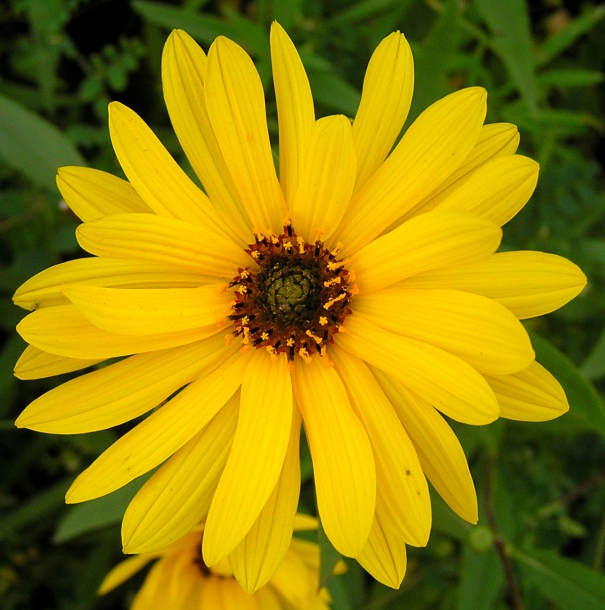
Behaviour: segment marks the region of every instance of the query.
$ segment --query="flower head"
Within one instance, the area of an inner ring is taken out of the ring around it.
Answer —
[[[486,424],[499,417],[536,421],[554,418],[568,409],[564,391],[538,363],[520,320],[556,310],[580,292],[586,281],[581,271],[564,258],[537,252],[498,252],[502,226],[524,206],[536,185],[538,165],[515,153],[519,134],[510,124],[485,125],[486,92],[475,86],[449,95],[423,112],[391,151],[408,113],[413,87],[413,65],[409,44],[398,31],[385,39],[371,56],[355,121],[336,115],[316,120],[310,87],[298,54],[281,26],[272,24],[271,53],[279,122],[279,180],[272,157],[261,82],[250,58],[237,44],[219,36],[207,56],[185,32],[173,31],[165,47],[162,66],[164,95],[174,129],[204,191],[188,178],[141,119],[122,104],[110,105],[110,135],[128,182],[89,168],[61,168],[57,183],[67,203],[84,222],[76,229],[80,245],[94,257],[67,262],[40,273],[18,289],[14,302],[33,311],[17,327],[29,345],[16,367],[18,377],[33,378],[83,369],[112,357],[123,359],[72,380],[38,398],[22,413],[16,425],[51,433],[69,434],[109,428],[158,408],[105,451],[72,485],[66,501],[79,502],[107,494],[161,464],[129,505],[123,521],[123,547],[130,553],[152,552],[178,540],[207,515],[202,551],[205,564],[212,567],[228,556],[234,574],[248,592],[264,585],[287,554],[300,488],[299,437],[303,421],[313,463],[318,507],[324,530],[337,550],[356,559],[380,581],[398,587],[406,568],[405,544],[426,545],[432,521],[426,476],[455,512],[472,523],[478,519],[475,490],[462,449],[442,414],[468,424]]]
[[[152,561],[156,560],[131,606],[131,610],[153,610],[160,608],[175,610],[185,610],[189,608],[220,610],[264,609],[285,610],[329,610],[331,599],[326,587],[319,589],[319,545],[294,537],[283,561],[267,584],[252,594],[246,593],[233,577],[233,571],[226,560],[213,567],[206,567],[201,552],[204,525],[199,525],[184,537],[163,550],[134,556],[117,565],[105,578],[99,589],[99,594],[105,594],[119,586]],[[296,530],[316,529],[316,521],[304,515],[297,515]],[[341,560],[335,567],[334,574],[340,574],[347,568]]]

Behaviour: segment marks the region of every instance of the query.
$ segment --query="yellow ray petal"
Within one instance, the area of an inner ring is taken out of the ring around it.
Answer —
[[[387,398],[369,369],[361,360],[350,355],[335,345],[330,351],[330,356],[334,359],[336,370],[344,384],[352,407],[367,431],[374,455],[378,485],[377,494],[383,498],[383,527],[388,528],[388,532],[398,531],[407,543],[423,547],[428,541],[431,525],[431,509],[428,487],[416,451]]]
[[[475,145],[486,111],[486,94],[483,89],[475,87],[462,90],[445,97],[426,109],[411,126],[388,158],[356,194],[337,234],[345,246],[344,254],[350,254],[369,242],[432,191],[435,185],[444,180],[459,166]]]
[[[104,359],[83,359],[69,358],[45,352],[32,346],[27,346],[15,365],[14,372],[15,376],[22,380],[27,380],[38,379],[80,370],[95,365]]]
[[[497,402],[485,379],[469,365],[460,359],[431,345],[393,334],[359,316],[352,315],[346,319],[346,332],[335,335],[336,343],[351,354],[365,361],[399,380],[445,414],[460,422],[478,425],[489,423],[497,419],[499,411]]]
[[[125,582],[151,561],[159,555],[150,553],[128,558],[117,565],[108,573],[97,590],[97,595],[103,595],[114,589]]]
[[[258,610],[283,610],[283,605],[277,594],[269,587],[264,587],[264,588],[256,592],[255,597],[258,604]]]
[[[290,546],[300,491],[300,466],[299,447],[301,420],[299,410],[294,407],[293,411],[291,435],[281,474],[272,493],[249,532],[228,556],[230,565],[236,578],[247,593],[253,593],[267,583],[283,560]]]
[[[65,262],[46,269],[32,277],[18,288],[13,298],[15,304],[25,309],[32,310],[44,307],[68,304],[69,300],[63,294],[63,285],[76,283],[97,286],[139,288],[175,288],[196,287],[203,284],[216,282],[216,278],[179,269],[172,266],[143,261],[134,261],[89,257]]]
[[[207,424],[236,391],[241,383],[245,359],[239,354],[235,354],[232,358],[207,375],[192,383],[142,422],[115,442],[88,468],[78,476],[66,494],[66,503],[76,503],[99,497],[119,488],[163,462],[192,438]]]
[[[145,335],[194,329],[214,324],[222,325],[230,310],[230,304],[233,299],[232,291],[226,291],[226,284],[208,284],[197,288],[136,289],[122,288],[108,288],[96,286],[72,285],[64,287],[64,293],[92,324],[108,332],[126,335]]]
[[[230,455],[214,496],[207,518],[202,548],[204,560],[211,567],[230,553],[252,527],[275,486],[282,470],[291,432],[292,416],[292,387],[286,355],[282,354],[272,361],[264,351],[255,350],[249,357],[242,383],[242,392],[238,425]]]
[[[356,558],[362,567],[381,583],[395,589],[399,588],[405,574],[407,566],[407,559],[405,541],[401,533],[386,530],[382,525],[381,518],[386,506],[377,500],[376,515],[367,542],[362,551]]]
[[[444,289],[418,290],[399,288],[390,288],[356,298],[353,303],[354,310],[389,331],[436,346],[464,360],[481,373],[506,374],[516,372],[527,367],[535,357],[527,332],[520,322],[508,309],[492,300],[466,292]]]
[[[489,376],[485,378],[494,392],[499,403],[502,417],[522,421],[531,421],[535,422],[552,420],[568,411],[569,407],[565,393],[558,381],[543,367],[535,361],[528,368],[512,375]]]
[[[301,163],[307,153],[310,135],[315,119],[313,100],[308,79],[297,51],[284,29],[275,20],[271,25],[270,41],[273,76],[279,123],[279,139],[280,181],[288,207],[291,208],[291,201],[298,188],[302,170]]]
[[[365,74],[360,104],[353,125],[353,138],[358,164],[355,190],[359,190],[385,159],[400,132],[407,117],[412,98],[414,79],[413,57],[408,42],[400,32],[395,32],[382,40],[372,55]]]
[[[205,227],[197,226],[175,219],[161,217],[149,214],[124,214],[85,223],[77,228],[76,235],[82,248],[95,255],[114,259],[148,261],[165,265],[171,265],[197,273],[230,280],[237,274],[238,267],[250,266],[250,259],[241,248],[237,247],[231,240],[224,238]]]
[[[312,242],[319,236],[323,242],[328,240],[338,225],[344,214],[350,199],[355,181],[356,169],[350,121],[343,115],[324,117],[316,122],[309,135],[305,159],[300,175],[299,185],[292,202],[292,222],[296,232]]]
[[[397,221],[396,226],[412,216],[429,211],[437,206],[439,202],[446,198],[453,192],[462,186],[470,177],[475,169],[494,158],[509,155],[515,155],[520,139],[517,126],[507,123],[496,123],[482,126],[476,144],[457,170],[450,175],[410,211]]]
[[[251,59],[241,47],[220,35],[209,49],[205,88],[205,98],[208,114],[228,169],[255,229],[260,230],[272,229],[280,233],[286,211],[283,196],[276,174],[269,139],[266,119],[264,94],[260,78]]]
[[[464,264],[431,271],[406,279],[400,286],[408,288],[447,288],[471,292],[491,298],[510,309],[518,318],[523,319],[539,316],[560,308],[580,293],[586,284],[586,277],[579,267],[567,259],[556,255],[532,251],[499,252],[481,261]]]
[[[456,436],[442,416],[428,403],[406,388],[401,382],[373,367],[374,375],[393,406],[416,448],[424,471],[434,487],[452,509],[462,518],[472,523],[476,523],[478,518],[477,498],[473,482],[463,450]]]
[[[502,231],[492,223],[464,212],[454,210],[438,211],[438,210],[412,219],[391,232],[375,240],[353,255],[348,266],[355,274],[355,279],[361,293],[377,291],[403,279],[431,269],[437,269],[454,264],[473,261],[487,257],[495,251],[500,243]]]
[[[158,405],[180,388],[219,365],[234,351],[235,347],[226,347],[223,338],[219,335],[190,345],[137,355],[79,377],[52,389],[35,400],[22,412],[16,422],[17,427],[25,427],[43,432],[59,434],[75,434],[104,429],[123,423],[141,415]]]
[[[183,30],[173,30],[165,44],[162,59],[162,80],[165,103],[176,135],[194,170],[201,181],[211,201],[230,227],[246,245],[251,241],[252,226],[228,171],[221,153],[205,107],[204,90],[204,82],[206,70],[206,55],[196,42]]]
[[[73,212],[83,221],[88,221],[112,214],[140,212],[145,213],[152,213],[151,209],[128,182],[110,174],[102,171],[85,167],[67,166],[58,169],[56,180],[57,185],[65,201]]]
[[[438,209],[457,209],[467,211],[480,216],[500,226],[506,223],[520,211],[532,195],[538,180],[539,165],[531,159],[518,155],[509,155],[491,160],[475,170],[466,182],[438,205]]]
[[[319,362],[319,358],[313,358],[310,364],[297,364],[294,369],[293,380],[296,402],[301,411],[313,462],[318,509],[324,530],[335,548],[345,556],[356,556],[364,546],[371,527],[374,515],[376,491],[376,474],[372,449],[367,432],[351,407],[344,385],[335,370]]]
[[[109,106],[109,129],[113,147],[124,172],[131,183],[150,208],[162,217],[172,217],[206,227],[213,231],[224,234],[224,223],[208,198],[200,188],[196,186],[174,160],[152,131],[136,113],[127,107],[117,102],[112,102]]]
[[[197,329],[141,336],[110,333],[91,324],[77,309],[73,304],[63,306],[51,307],[32,312],[17,325],[17,332],[29,343],[40,350],[61,356],[78,359],[99,360],[159,350],[188,344],[212,336],[220,331],[220,327],[215,324]]]
[[[240,393],[236,393],[203,429],[175,453],[143,486],[135,496],[126,510],[122,525],[122,537],[124,553],[142,553],[164,548],[186,534],[201,521],[208,511],[212,498],[228,457],[236,427]]]
[[[277,591],[290,608],[309,608],[309,604],[312,599],[317,593],[317,588],[319,577],[317,577],[317,583],[312,582],[314,580],[309,574],[309,570],[299,554],[292,551],[289,551],[271,580],[270,586]]]

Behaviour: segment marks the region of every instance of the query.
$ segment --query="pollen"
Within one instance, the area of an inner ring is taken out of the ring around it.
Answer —
[[[312,243],[297,235],[288,220],[281,235],[255,233],[255,243],[250,245],[246,251],[256,264],[238,270],[239,274],[230,283],[235,295],[230,318],[236,328],[232,335],[241,337],[242,343],[259,349],[264,348],[273,357],[282,352],[286,353],[291,362],[298,354],[303,361],[309,362],[315,353],[327,358],[326,347],[333,342],[333,336],[341,330],[345,317],[351,313],[348,306],[353,293],[350,284],[345,262],[336,258],[341,243],[331,251],[318,239]]]

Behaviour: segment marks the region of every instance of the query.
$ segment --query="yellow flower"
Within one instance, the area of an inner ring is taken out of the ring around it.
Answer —
[[[562,257],[536,252],[497,252],[502,226],[526,204],[537,182],[538,164],[516,153],[518,130],[510,124],[484,125],[487,93],[477,86],[454,93],[428,107],[390,152],[406,118],[413,90],[413,61],[407,40],[398,32],[387,37],[374,52],[366,74],[360,107],[352,124],[344,115],[315,119],[311,90],[299,56],[281,26],[272,24],[271,53],[279,123],[280,172],[277,178],[268,134],[262,85],[251,59],[237,44],[219,36],[207,55],[182,31],[173,32],[165,47],[162,66],[165,99],[176,134],[205,192],[188,179],[139,116],[119,103],[110,105],[110,135],[128,182],[90,168],[61,168],[57,183],[67,203],[84,222],[76,229],[80,245],[94,256],[61,264],[35,276],[18,290],[14,302],[32,311],[17,328],[29,345],[15,368],[19,378],[35,378],[81,369],[110,358],[125,358],[68,382],[35,400],[18,419],[17,425],[49,433],[70,434],[109,428],[158,409],[117,441],[77,478],[66,497],[70,504],[100,497],[162,464],[125,511],[122,533],[126,553],[151,552],[176,541],[207,515],[202,557],[210,567],[228,557],[237,578],[249,593],[267,582],[288,549],[300,488],[299,437],[303,421],[313,462],[318,509],[326,535],[341,554],[355,558],[381,582],[397,588],[406,570],[405,544],[426,545],[432,517],[426,476],[456,513],[470,522],[477,522],[476,494],[462,448],[441,414],[477,426],[502,417],[538,421],[554,418],[569,409],[562,387],[538,363],[520,319],[541,315],[562,306],[580,292],[587,280],[577,267]]]
[[[233,577],[233,571],[226,560],[211,568],[204,563],[201,553],[201,544],[203,536],[203,524],[179,540],[163,550],[134,556],[117,565],[106,577],[99,588],[99,595],[107,593],[123,583],[153,560],[157,560],[151,569],[131,606],[131,610],[155,610],[159,608],[169,610],[329,610],[331,599],[326,588],[319,589],[319,548],[316,544],[294,537],[283,561],[267,584],[252,594],[246,593]],[[316,520],[304,515],[297,515],[295,530],[299,531],[317,528]],[[333,573],[340,574],[347,568],[341,560],[336,566]]]

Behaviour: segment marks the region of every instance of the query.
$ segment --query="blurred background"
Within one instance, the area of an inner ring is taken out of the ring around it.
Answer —
[[[72,479],[132,423],[118,429],[66,438],[14,429],[14,417],[33,399],[70,376],[21,383],[12,376],[13,366],[25,345],[13,329],[24,313],[11,304],[11,295],[21,282],[49,266],[81,255],[74,236],[76,221],[63,207],[53,179],[60,165],[86,165],[122,175],[110,145],[107,124],[107,102],[119,99],[144,117],[179,162],[191,173],[170,126],[161,93],[160,61],[163,44],[171,28],[183,28],[205,48],[221,33],[240,43],[254,58],[266,89],[271,138],[277,144],[276,106],[272,89],[268,35],[270,21],[277,18],[296,42],[310,77],[318,116],[335,113],[355,116],[368,57],[382,38],[397,28],[406,34],[415,55],[416,84],[410,120],[435,99],[462,87],[479,84],[489,90],[487,122],[508,121],[520,126],[520,151],[541,163],[540,183],[528,206],[505,228],[504,248],[532,249],[561,254],[579,264],[589,277],[589,285],[575,301],[551,315],[527,322],[539,359],[565,386],[572,411],[554,422],[531,424],[501,421],[485,427],[455,426],[470,462],[479,497],[481,516],[478,527],[465,524],[434,497],[433,533],[426,549],[410,549],[407,575],[399,592],[377,584],[351,560],[347,574],[329,581],[335,610],[421,609],[484,610],[526,607],[530,610],[605,610],[605,408],[605,230],[604,134],[605,4],[560,0],[176,0],[3,0],[0,4],[0,605],[1,609],[94,610],[127,608],[141,577],[99,600],[94,593],[105,573],[120,560],[119,524],[123,510],[143,481],[139,480],[106,498],[74,507],[64,506],[63,496]],[[301,508],[314,512],[310,459],[303,447],[304,482]],[[335,560],[326,542],[321,540],[326,572]]]

